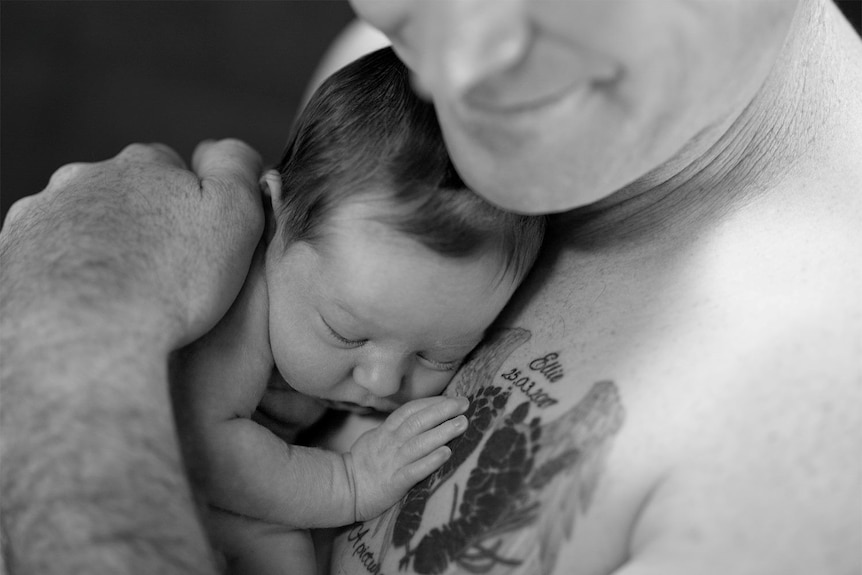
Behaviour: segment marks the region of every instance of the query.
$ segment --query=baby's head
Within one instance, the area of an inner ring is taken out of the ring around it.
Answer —
[[[449,160],[432,105],[419,99],[411,89],[408,71],[389,48],[371,54],[338,71],[318,89],[297,121],[276,175],[267,176],[272,207],[266,263],[270,310],[270,338],[277,367],[287,382],[298,391],[323,399],[337,407],[390,411],[408,400],[440,393],[520,284],[537,256],[544,230],[543,218],[507,213],[491,205],[467,189]]]

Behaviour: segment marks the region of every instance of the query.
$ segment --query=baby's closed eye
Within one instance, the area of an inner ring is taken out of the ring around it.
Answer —
[[[458,368],[463,360],[463,358],[459,358],[454,360],[444,361],[436,360],[422,353],[418,353],[417,355],[422,361],[433,369],[440,371],[453,371]]]

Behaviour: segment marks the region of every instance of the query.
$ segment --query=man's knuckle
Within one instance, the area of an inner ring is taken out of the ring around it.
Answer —
[[[137,156],[149,153],[151,149],[148,145],[141,143],[136,142],[128,145],[124,147],[118,155],[120,157],[128,157]]]
[[[235,138],[226,138],[217,142],[218,145],[230,148],[234,148],[236,151],[247,152],[252,152],[256,153],[247,143],[239,139]]]
[[[167,145],[160,143],[142,143],[138,142],[127,145],[116,157],[119,161],[136,162],[155,162],[159,161],[180,162],[181,160],[175,151]]]
[[[411,437],[418,435],[422,430],[422,423],[420,418],[416,415],[409,418],[405,421],[403,426],[407,435]]]
[[[55,190],[65,187],[75,179],[80,176],[84,169],[89,164],[81,162],[75,162],[66,164],[55,170],[48,182],[47,189]]]
[[[16,201],[10,206],[7,212],[5,220],[6,225],[18,217],[26,210],[28,206],[32,203],[34,196],[27,196]]]

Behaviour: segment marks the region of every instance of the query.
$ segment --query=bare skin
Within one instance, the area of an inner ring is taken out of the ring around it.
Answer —
[[[859,422],[862,277],[853,262],[862,260],[860,230],[862,175],[854,158],[862,151],[862,125],[858,114],[862,52],[858,38],[829,5],[797,17],[795,35],[751,106],[737,119],[722,126],[719,141],[694,157],[673,161],[598,203],[558,216],[537,267],[497,325],[525,334],[512,344],[489,343],[475,370],[464,369],[449,392],[499,399],[489,423],[470,411],[472,426],[452,447],[457,464],[436,474],[386,516],[344,532],[336,543],[333,573],[462,573],[486,569],[494,573],[849,573],[859,568],[860,463],[856,452],[862,433]],[[533,455],[527,465],[518,449],[506,451],[494,439],[521,438]],[[507,470],[520,474],[508,487],[494,481]],[[810,50],[806,34],[827,38],[820,50]],[[578,455],[566,458],[559,439]],[[483,479],[483,489],[471,490],[470,484]],[[540,468],[553,477],[542,484]],[[499,501],[480,498],[504,492]],[[806,84],[790,81],[807,74]]]
[[[335,573],[397,572],[600,573],[851,573],[859,569],[860,399],[860,216],[860,42],[830,3],[811,1],[788,23],[787,43],[751,44],[750,56],[774,55],[769,81],[739,89],[748,98],[676,154],[633,176],[631,184],[594,180],[582,189],[601,197],[567,197],[532,189],[549,212],[587,206],[560,217],[542,260],[486,347],[452,384],[486,410],[472,413],[464,445],[453,447],[453,464],[376,522],[345,532],[336,542]],[[17,409],[3,414],[3,524],[6,561],[17,572],[213,572],[171,438],[163,365],[168,350],[201,334],[228,306],[213,296],[214,309],[196,316],[188,293],[212,284],[213,258],[195,257],[219,237],[228,251],[237,239],[210,233],[188,204],[170,202],[159,220],[180,214],[197,225],[182,262],[157,257],[179,252],[160,248],[148,259],[100,266],[117,282],[131,274],[153,290],[107,293],[78,278],[61,289],[76,304],[74,321],[50,303],[56,297],[31,288],[47,279],[68,237],[53,241],[58,212],[51,192],[14,210],[3,230],[4,323],[3,398]],[[116,161],[99,168],[117,178],[97,181],[61,171],[52,186],[84,201],[96,189],[125,192],[131,182],[164,181],[165,167],[143,179],[117,170]],[[87,219],[71,237],[82,253],[122,254],[138,244],[115,228],[107,233]],[[425,90],[444,101],[458,87],[430,57],[413,60]],[[515,180],[484,181],[477,162],[470,184],[501,203],[517,201]],[[153,218],[129,217],[156,248],[175,226],[156,226]],[[159,290],[145,279],[154,265],[168,277],[208,279]],[[248,251],[225,258],[246,265],[259,233],[245,228]],[[462,64],[476,63],[481,50],[461,52],[443,47]],[[95,396],[104,399],[97,419],[86,408]],[[182,273],[189,261],[209,263],[191,275]],[[543,167],[506,162],[497,171]],[[104,325],[140,326],[136,332],[106,330]],[[601,164],[593,176],[623,174]],[[401,39],[437,41],[433,35],[410,34]],[[95,423],[105,423],[111,433],[89,433]],[[461,147],[459,168],[468,167],[470,155]],[[119,381],[116,394],[96,393]],[[129,425],[129,414],[141,415],[141,425]],[[493,25],[512,23],[497,12]],[[452,33],[451,38],[486,38]]]
[[[132,145],[105,163],[66,165],[55,173],[44,191],[12,205],[0,236],[0,280],[2,288],[2,517],[4,563],[13,573],[52,573],[213,572],[214,564],[184,475],[166,384],[168,351],[200,336],[215,324],[239,291],[264,222],[257,184],[261,163],[258,154],[239,141],[200,144],[188,169],[176,153],[164,146]]]

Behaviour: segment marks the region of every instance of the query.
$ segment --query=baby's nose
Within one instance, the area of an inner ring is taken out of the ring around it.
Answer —
[[[353,378],[356,383],[378,397],[388,397],[397,393],[401,388],[407,375],[408,363],[407,358],[395,353],[377,353],[365,358],[356,365],[353,371]]]

